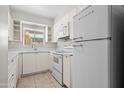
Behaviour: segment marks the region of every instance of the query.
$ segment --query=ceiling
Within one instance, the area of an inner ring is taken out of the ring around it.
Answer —
[[[77,6],[73,5],[13,5],[11,6],[10,6],[12,11],[15,12],[22,12],[35,15],[37,16],[41,16],[53,19],[57,17],[58,16],[62,15],[75,7]]]

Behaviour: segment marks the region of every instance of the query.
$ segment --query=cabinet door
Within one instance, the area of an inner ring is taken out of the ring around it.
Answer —
[[[16,83],[16,85],[19,77],[18,76],[19,71],[18,66],[18,57],[17,55],[15,59],[16,67],[16,74],[15,72],[16,76],[16,80],[15,78]]]
[[[54,24],[54,27],[53,31],[54,29],[53,34],[53,42],[57,42],[58,38],[58,24]]]
[[[18,71],[17,66],[17,57],[14,57],[11,62],[13,62],[9,64],[8,71],[8,87],[11,88],[15,88],[16,87],[17,79],[19,77],[16,76]]]
[[[70,67],[71,57],[69,56],[64,56],[63,59],[63,80],[64,84],[68,87],[70,87],[70,75],[71,71],[70,73]]]
[[[19,54],[18,59],[18,78],[21,78],[22,70],[22,66],[23,58],[22,54]]]
[[[58,34],[58,38],[60,38],[65,37],[69,35],[68,28],[68,19],[69,21],[68,16],[70,15],[65,15],[61,20],[60,18],[58,25],[59,23]]]
[[[26,53],[28,54],[23,54],[23,74],[28,74],[34,72],[35,72],[35,66],[36,62],[35,59],[36,61],[35,54],[33,53]]]
[[[50,66],[49,61],[49,54],[47,53],[37,53],[36,56],[36,70],[37,72],[42,71],[48,70],[49,68],[49,64]]]
[[[10,12],[8,12],[8,38],[9,40],[13,40],[13,23],[12,18]]]
[[[52,54],[50,52],[49,54],[49,70],[52,71],[53,58]]]
[[[76,9],[73,9],[69,14],[69,27],[70,39],[73,39],[73,18],[76,14]]]

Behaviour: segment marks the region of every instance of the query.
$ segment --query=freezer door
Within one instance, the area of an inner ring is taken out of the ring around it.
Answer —
[[[84,45],[82,46],[75,46],[74,48],[73,59],[71,65],[71,76],[72,74],[71,78],[72,84],[71,86],[74,88],[105,88],[109,87],[109,82],[108,78],[109,78],[108,74],[109,54],[109,42],[111,41],[107,40],[100,40],[98,41],[92,41],[81,43]],[[79,45],[81,45],[80,43]]]
[[[80,37],[82,36],[84,40],[94,39],[99,38],[105,38],[109,36],[111,34],[108,32],[109,20],[110,19],[108,19],[110,15],[109,14],[108,9],[109,11],[109,6],[103,5],[97,5],[95,6],[91,6],[85,10],[83,11],[79,14],[77,15],[79,16],[74,17],[74,38]]]

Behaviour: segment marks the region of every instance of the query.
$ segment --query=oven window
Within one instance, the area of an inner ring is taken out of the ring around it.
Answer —
[[[59,64],[59,58],[58,58],[54,56],[53,59],[54,62],[58,64]]]

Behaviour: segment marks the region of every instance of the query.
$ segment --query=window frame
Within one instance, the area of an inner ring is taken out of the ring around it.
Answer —
[[[46,25],[38,23],[26,21],[22,21],[22,39],[23,47],[34,47],[35,46],[35,47],[40,45],[41,44],[38,45],[33,45],[35,44],[29,45],[25,45],[25,35],[24,37],[25,33],[24,28],[23,30],[24,26],[23,28],[24,25],[24,24],[35,25],[40,27],[40,26],[45,28],[44,31],[43,37],[44,35],[43,42],[43,46],[47,41],[48,43],[48,34],[47,36],[48,32],[48,25]],[[34,30],[34,32],[35,32],[35,31]],[[39,32],[40,34],[40,31]]]

